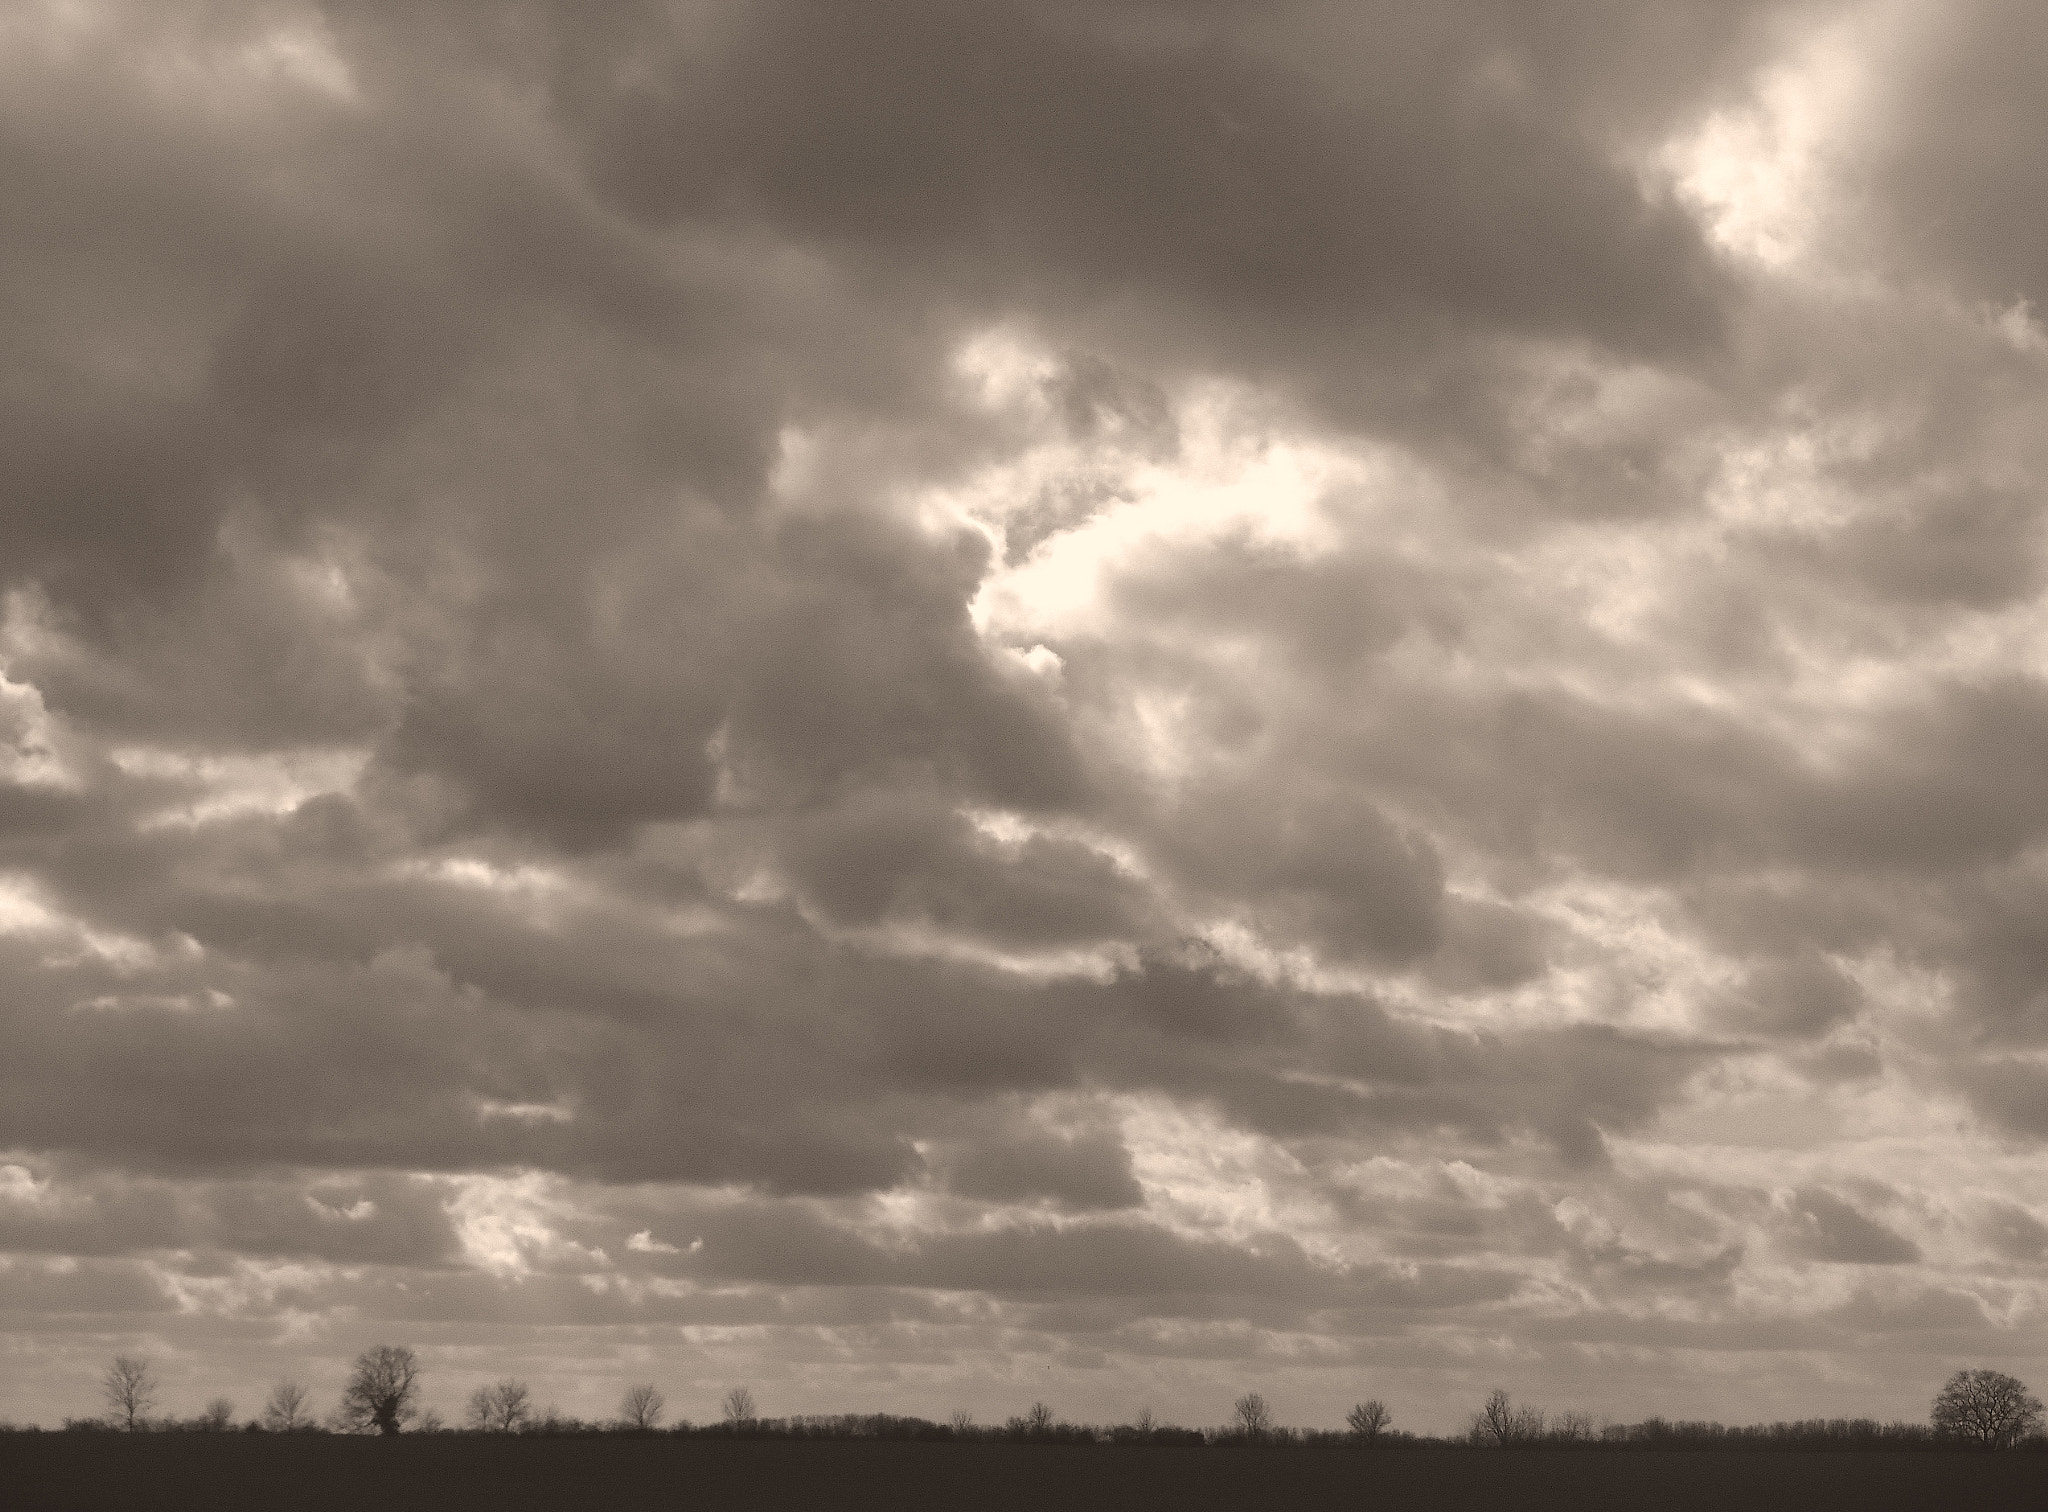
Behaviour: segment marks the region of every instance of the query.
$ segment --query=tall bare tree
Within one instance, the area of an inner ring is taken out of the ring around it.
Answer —
[[[1377,1439],[1391,1422],[1391,1412],[1381,1400],[1375,1398],[1357,1404],[1347,1413],[1345,1421],[1354,1436],[1363,1441],[1369,1442]]]
[[[234,1409],[232,1401],[225,1397],[216,1397],[209,1402],[194,1421],[196,1426],[204,1431],[225,1432],[232,1428]]]
[[[1965,1369],[1952,1376],[1933,1401],[1932,1424],[1940,1432],[1970,1440],[1990,1448],[2008,1448],[2043,1427],[2043,1405],[2019,1379],[1991,1369]]]
[[[417,1415],[419,1365],[413,1350],[404,1346],[377,1345],[363,1351],[356,1359],[337,1414],[344,1429],[361,1433],[373,1428],[381,1435],[395,1435]]]
[[[623,1396],[620,1407],[620,1421],[628,1428],[640,1431],[653,1431],[657,1426],[665,1408],[665,1400],[661,1392],[651,1383],[631,1386]]]
[[[722,1409],[725,1420],[734,1425],[746,1424],[755,1421],[757,1414],[755,1400],[749,1388],[740,1385],[731,1389],[723,1399]]]
[[[286,1379],[280,1381],[273,1387],[262,1413],[262,1424],[271,1432],[291,1432],[309,1426],[310,1416],[306,1409],[308,1394],[307,1388],[296,1380]]]
[[[1233,1405],[1234,1417],[1238,1430],[1250,1439],[1261,1439],[1270,1434],[1274,1426],[1274,1419],[1269,1405],[1260,1393],[1250,1392],[1240,1397]]]
[[[480,1386],[471,1394],[468,1406],[468,1427],[488,1432],[511,1433],[525,1427],[531,1419],[532,1411],[529,1388],[523,1381],[504,1379],[492,1385]]]
[[[1474,1442],[1497,1447],[1509,1447],[1534,1442],[1543,1436],[1547,1424],[1542,1410],[1531,1405],[1516,1407],[1506,1390],[1496,1388],[1472,1419],[1470,1435]]]
[[[102,1376],[102,1392],[112,1418],[126,1431],[135,1432],[145,1428],[147,1415],[157,1401],[158,1388],[150,1363],[143,1357],[116,1355]]]

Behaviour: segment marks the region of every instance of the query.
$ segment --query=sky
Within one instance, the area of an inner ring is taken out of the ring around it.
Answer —
[[[644,1380],[699,1422],[744,1383],[767,1415],[851,1411],[1218,1423],[1252,1389],[1288,1424],[1329,1427],[1369,1395],[1412,1431],[1455,1431],[1490,1390],[1596,1418],[1920,1418],[1951,1370],[1989,1365],[2048,1386],[2048,763],[2046,11],[2025,1],[902,0],[886,5],[550,0],[12,0],[0,20],[0,1418],[49,1424],[99,1410],[97,1375],[116,1351],[150,1358],[172,1413],[297,1377],[328,1408],[361,1348],[410,1344],[440,1412],[501,1376],[587,1418]]]

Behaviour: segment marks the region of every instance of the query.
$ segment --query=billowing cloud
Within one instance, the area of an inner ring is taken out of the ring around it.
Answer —
[[[1913,1415],[1956,1362],[2019,1368],[2042,1352],[2048,832],[2042,489],[2048,396],[2025,7],[1900,2],[1590,6],[1194,3],[618,6],[96,3],[22,6],[0,22],[0,336],[0,1312],[9,1340],[0,1414],[49,1421],[92,1409],[92,1376],[114,1347],[157,1355],[178,1406],[300,1373],[325,1392],[364,1342],[415,1343],[440,1404],[504,1374],[592,1416],[648,1377],[695,1416],[743,1379],[768,1409],[1009,1413],[1042,1396],[1074,1416],[1217,1419],[1254,1384],[1299,1423],[1378,1394],[1406,1427],[1451,1427],[1491,1387],[1613,1416]]]

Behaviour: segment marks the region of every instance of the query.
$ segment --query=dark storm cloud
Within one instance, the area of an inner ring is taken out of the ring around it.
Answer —
[[[799,6],[753,7],[669,44],[643,88],[592,101],[571,95],[590,120],[593,172],[625,206],[646,217],[685,218],[739,211],[823,246],[913,258],[974,294],[1017,278],[1051,284],[1053,297],[1087,301],[1131,279],[1227,327],[1249,318],[1276,320],[1291,333],[1412,312],[1446,312],[1508,329],[1567,332],[1655,350],[1700,341],[1714,330],[1718,278],[1693,226],[1672,208],[1645,205],[1637,187],[1537,103],[1486,99],[1486,43],[1515,44],[1515,26],[1474,7],[1469,31],[1441,23],[1413,41],[1445,43],[1442,52],[1365,51],[1366,77],[1342,92],[1272,56],[1256,13],[1225,7],[1133,40],[1117,24],[1161,19],[1150,7],[1113,7],[1094,17],[1064,7],[925,5],[863,17]],[[1376,18],[1396,36],[1406,29],[1389,10]]]

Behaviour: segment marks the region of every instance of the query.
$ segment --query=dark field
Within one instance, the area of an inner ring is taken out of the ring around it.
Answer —
[[[51,1434],[0,1437],[0,1505],[12,1512],[57,1508],[347,1509],[351,1512],[672,1508],[724,1512],[747,1508],[1108,1509],[1123,1512],[1202,1508],[1345,1509],[1705,1509],[1772,1510],[2048,1507],[2048,1456],[1947,1453],[1565,1452],[1442,1449],[1378,1452],[898,1443],[446,1437],[397,1440],[190,1435],[131,1437]]]

